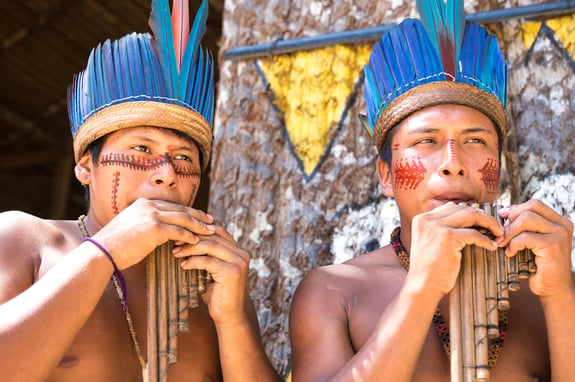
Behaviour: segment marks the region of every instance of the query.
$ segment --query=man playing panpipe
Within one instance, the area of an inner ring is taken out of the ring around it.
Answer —
[[[393,232],[391,244],[341,264],[317,268],[305,275],[295,294],[290,315],[290,333],[292,348],[293,381],[450,381],[449,295],[459,277],[462,253],[472,246],[492,251],[500,247],[506,256],[512,256],[527,248],[534,254],[537,271],[527,279],[521,279],[519,291],[509,293],[510,305],[507,320],[498,321],[500,337],[489,344],[489,380],[495,381],[575,381],[575,290],[571,262],[573,224],[539,201],[535,200],[502,208],[495,217],[471,204],[493,204],[500,193],[499,184],[501,150],[506,128],[507,66],[495,38],[478,25],[464,21],[463,1],[416,1],[421,20],[407,19],[384,35],[375,45],[365,69],[366,128],[372,135],[380,156],[377,164],[381,189],[386,196],[395,197],[402,225]]]
[[[4,212],[0,217],[0,381],[141,381],[147,379],[147,324],[153,317],[147,316],[146,256],[168,242],[174,244],[173,250],[163,255],[181,259],[181,268],[207,271],[212,277],[198,303],[199,307],[187,311],[187,330],[177,337],[178,361],[169,365],[168,381],[229,381],[280,380],[263,351],[255,310],[247,292],[249,255],[213,217],[192,207],[203,171],[208,165],[211,150],[214,92],[212,57],[199,44],[206,27],[208,4],[203,0],[195,20],[189,22],[188,1],[175,1],[172,11],[167,0],[153,0],[150,22],[153,35],[134,33],[98,46],[92,52],[86,69],[75,77],[68,94],[70,120],[74,143],[76,177],[87,189],[89,204],[87,214],[78,220],[64,221],[45,220],[22,212]]]

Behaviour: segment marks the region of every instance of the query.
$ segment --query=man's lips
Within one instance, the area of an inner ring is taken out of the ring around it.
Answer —
[[[452,202],[456,204],[460,203],[464,203],[468,204],[473,202],[474,200],[475,199],[466,194],[456,193],[445,193],[443,194],[438,194],[433,196],[433,199],[445,203]]]

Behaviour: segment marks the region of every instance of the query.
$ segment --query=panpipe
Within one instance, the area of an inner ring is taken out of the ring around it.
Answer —
[[[178,361],[177,336],[179,332],[189,331],[188,309],[198,307],[200,295],[206,291],[206,285],[213,280],[208,272],[204,270],[184,270],[180,265],[182,259],[176,258],[172,255],[173,242],[169,241],[159,246],[147,257],[147,295],[148,299],[147,306],[148,325],[147,330],[147,368],[146,372],[148,382],[166,382],[168,365]]]
[[[493,252],[476,246],[466,246],[462,252],[460,273],[454,287],[449,296],[450,326],[451,382],[489,382],[488,358],[489,354],[489,339],[500,337],[498,311],[510,310],[509,291],[519,291],[519,279],[527,278],[536,271],[534,255],[530,250],[522,250],[512,257],[505,256],[505,248],[500,248]],[[503,223],[497,212],[502,206],[487,204],[473,204],[474,207],[479,208]],[[484,233],[490,236],[490,231]]]

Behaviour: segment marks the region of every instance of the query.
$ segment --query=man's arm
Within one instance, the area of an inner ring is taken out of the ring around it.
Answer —
[[[45,380],[56,366],[94,310],[111,278],[114,268],[111,262],[100,248],[89,242],[77,243],[50,223],[41,219],[19,212],[0,213],[0,355],[0,375],[6,381]],[[170,239],[186,242],[197,242],[197,233],[207,235],[211,232],[203,221],[206,217],[200,212],[167,202],[140,199],[124,210],[92,237],[110,252],[119,269],[125,269],[139,262],[158,245]],[[53,259],[43,256],[49,253],[55,254]]]
[[[250,256],[246,251],[242,249],[229,233],[223,227],[215,226],[215,231],[213,235],[205,236],[199,235],[199,242],[195,244],[189,244],[181,246],[174,251],[175,256],[188,258],[181,263],[185,269],[206,269],[212,276],[214,282],[207,285],[206,293],[202,295],[217,330],[221,364],[224,381],[279,381],[280,378],[268,359],[263,347],[256,313],[253,304],[248,294],[248,279]]]
[[[404,381],[411,380],[427,335],[434,312],[439,302],[453,287],[459,271],[461,251],[465,246],[473,244],[492,250],[497,249],[497,244],[471,226],[482,226],[498,236],[504,232],[494,218],[475,208],[448,203],[431,211],[416,216],[412,222],[411,243],[404,243],[412,249],[410,269],[398,293],[385,308],[368,340],[355,355],[351,351],[349,327],[342,297],[345,293],[333,294],[333,290],[343,291],[346,287],[345,278],[337,274],[327,277],[321,269],[311,272],[303,281],[294,297],[291,319],[294,381],[372,381],[377,380]],[[319,354],[322,360],[316,360]]]
[[[399,294],[387,307],[379,319],[375,328],[368,340],[356,354],[352,344],[345,300],[339,289],[346,279],[326,275],[325,269],[319,268],[309,273],[299,285],[293,300],[290,318],[290,333],[292,348],[292,370],[294,382],[305,381],[343,381],[410,380],[416,365],[431,322],[438,298],[429,295],[426,288],[417,288],[415,283],[406,283]]]
[[[575,290],[572,289],[559,296],[556,296],[552,299],[546,300],[542,299],[542,303],[545,315],[550,353],[551,361],[552,381],[571,381],[575,380],[575,369],[573,366],[575,363]],[[572,279],[573,284],[575,284],[575,275]]]
[[[0,232],[0,351],[0,374],[5,381],[16,381],[45,380],[61,359],[97,304],[113,272],[113,267],[107,258],[95,247],[89,243],[85,243],[73,250],[54,265],[46,275],[34,283],[41,260],[40,254],[55,236],[54,227],[28,215],[13,212],[0,215],[0,224],[3,228]]]

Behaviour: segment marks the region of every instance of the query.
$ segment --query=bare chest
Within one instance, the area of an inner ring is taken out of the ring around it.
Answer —
[[[135,349],[128,325],[118,297],[111,282],[92,315],[78,334],[66,353],[48,380],[61,382],[82,380],[90,382],[109,381],[142,381],[142,370]],[[171,364],[168,369],[168,381],[216,381],[221,380],[216,332],[205,306],[189,311],[190,332],[181,332],[177,337],[178,351],[178,362]],[[137,339],[145,359],[147,354],[146,293],[131,287],[128,297],[129,309]]]
[[[491,375],[490,381],[550,381],[549,357],[543,316],[537,298],[528,292],[528,286],[524,285],[521,292],[511,296],[512,311],[509,316],[509,325],[500,355]],[[350,335],[356,352],[368,341],[386,308],[398,294],[404,279],[400,272],[364,282],[371,288],[362,288],[359,294],[353,298],[353,304],[349,307]],[[429,326],[412,381],[450,381],[449,371],[450,362],[432,322],[424,322],[420,324]],[[446,321],[449,316],[447,298],[440,304],[442,315]],[[409,340],[406,335],[405,341]]]

